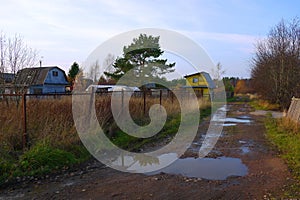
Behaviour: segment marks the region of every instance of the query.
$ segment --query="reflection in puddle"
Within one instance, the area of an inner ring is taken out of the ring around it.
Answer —
[[[122,170],[130,171],[134,173],[143,173],[149,171],[153,171],[157,169],[159,169],[178,159],[178,155],[175,153],[168,153],[157,156],[148,156],[140,154],[136,154],[135,156],[129,156],[127,155],[123,156],[121,155],[110,164],[117,166],[120,166],[119,169]]]
[[[231,176],[242,176],[246,175],[248,170],[246,166],[243,164],[239,158],[220,157],[218,158],[189,158],[179,159],[169,166],[157,171],[150,173],[151,175],[160,173],[162,172],[170,174],[178,174],[189,177],[194,177],[206,179],[211,180],[224,180]]]

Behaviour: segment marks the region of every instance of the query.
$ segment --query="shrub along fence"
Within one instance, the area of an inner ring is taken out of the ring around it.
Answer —
[[[300,121],[300,98],[297,98],[293,97],[287,114],[287,117],[294,121],[299,123]]]

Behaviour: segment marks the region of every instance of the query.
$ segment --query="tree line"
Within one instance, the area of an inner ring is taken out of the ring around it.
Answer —
[[[253,81],[253,86],[255,90],[263,99],[267,100],[271,103],[279,104],[282,109],[288,109],[292,96],[300,96],[300,23],[298,18],[288,21],[282,20],[274,27],[270,31],[265,39],[258,41],[255,47],[255,54],[252,60],[251,77]]]

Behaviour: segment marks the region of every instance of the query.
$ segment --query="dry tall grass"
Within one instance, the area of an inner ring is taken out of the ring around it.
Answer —
[[[285,132],[296,135],[299,135],[300,138],[300,124],[286,117],[285,118],[279,119],[278,122],[278,129]]]
[[[27,131],[31,145],[44,141],[56,146],[66,148],[74,144],[80,144],[80,140],[77,134],[73,119],[72,110],[72,96],[63,96],[58,98],[39,99],[28,97],[27,102]],[[18,107],[13,99],[8,102],[0,100],[0,108],[1,112],[0,119],[0,150],[11,151],[21,150],[22,146],[22,136],[23,132],[22,121],[22,108],[21,103]],[[114,134],[116,127],[111,111],[111,103],[110,96],[102,96],[96,95],[95,103],[95,107],[98,120],[110,137]],[[160,103],[159,98],[152,98],[148,96],[146,98],[146,114],[144,114],[144,101],[142,97],[131,97],[129,107],[132,118],[138,122],[147,123],[148,112],[151,105]],[[180,113],[180,108],[179,101],[175,98],[170,98],[162,97],[162,104],[166,110],[168,115],[174,115]],[[202,108],[209,106],[209,102],[200,100],[199,104]],[[188,98],[185,104],[189,104]]]

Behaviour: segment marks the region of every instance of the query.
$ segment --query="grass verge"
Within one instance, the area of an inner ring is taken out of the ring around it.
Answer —
[[[284,159],[292,173],[296,181],[291,185],[289,187],[285,194],[284,198],[300,198],[300,128],[296,124],[285,118],[281,119],[274,119],[269,115],[266,119],[265,124],[267,131],[267,137],[271,143],[277,147],[279,151],[282,158]]]
[[[277,104],[272,104],[266,101],[257,99],[252,99],[254,100],[250,101],[250,105],[256,110],[271,110],[276,111],[280,110],[280,106]]]
[[[6,182],[12,181],[15,177],[32,176],[37,176],[53,172],[71,167],[76,164],[81,163],[91,158],[89,152],[81,145],[73,145],[70,149],[66,150],[53,146],[48,143],[38,143],[30,149],[23,153],[19,152],[19,157],[16,152],[15,155],[11,155],[7,154],[0,157],[0,185]]]

